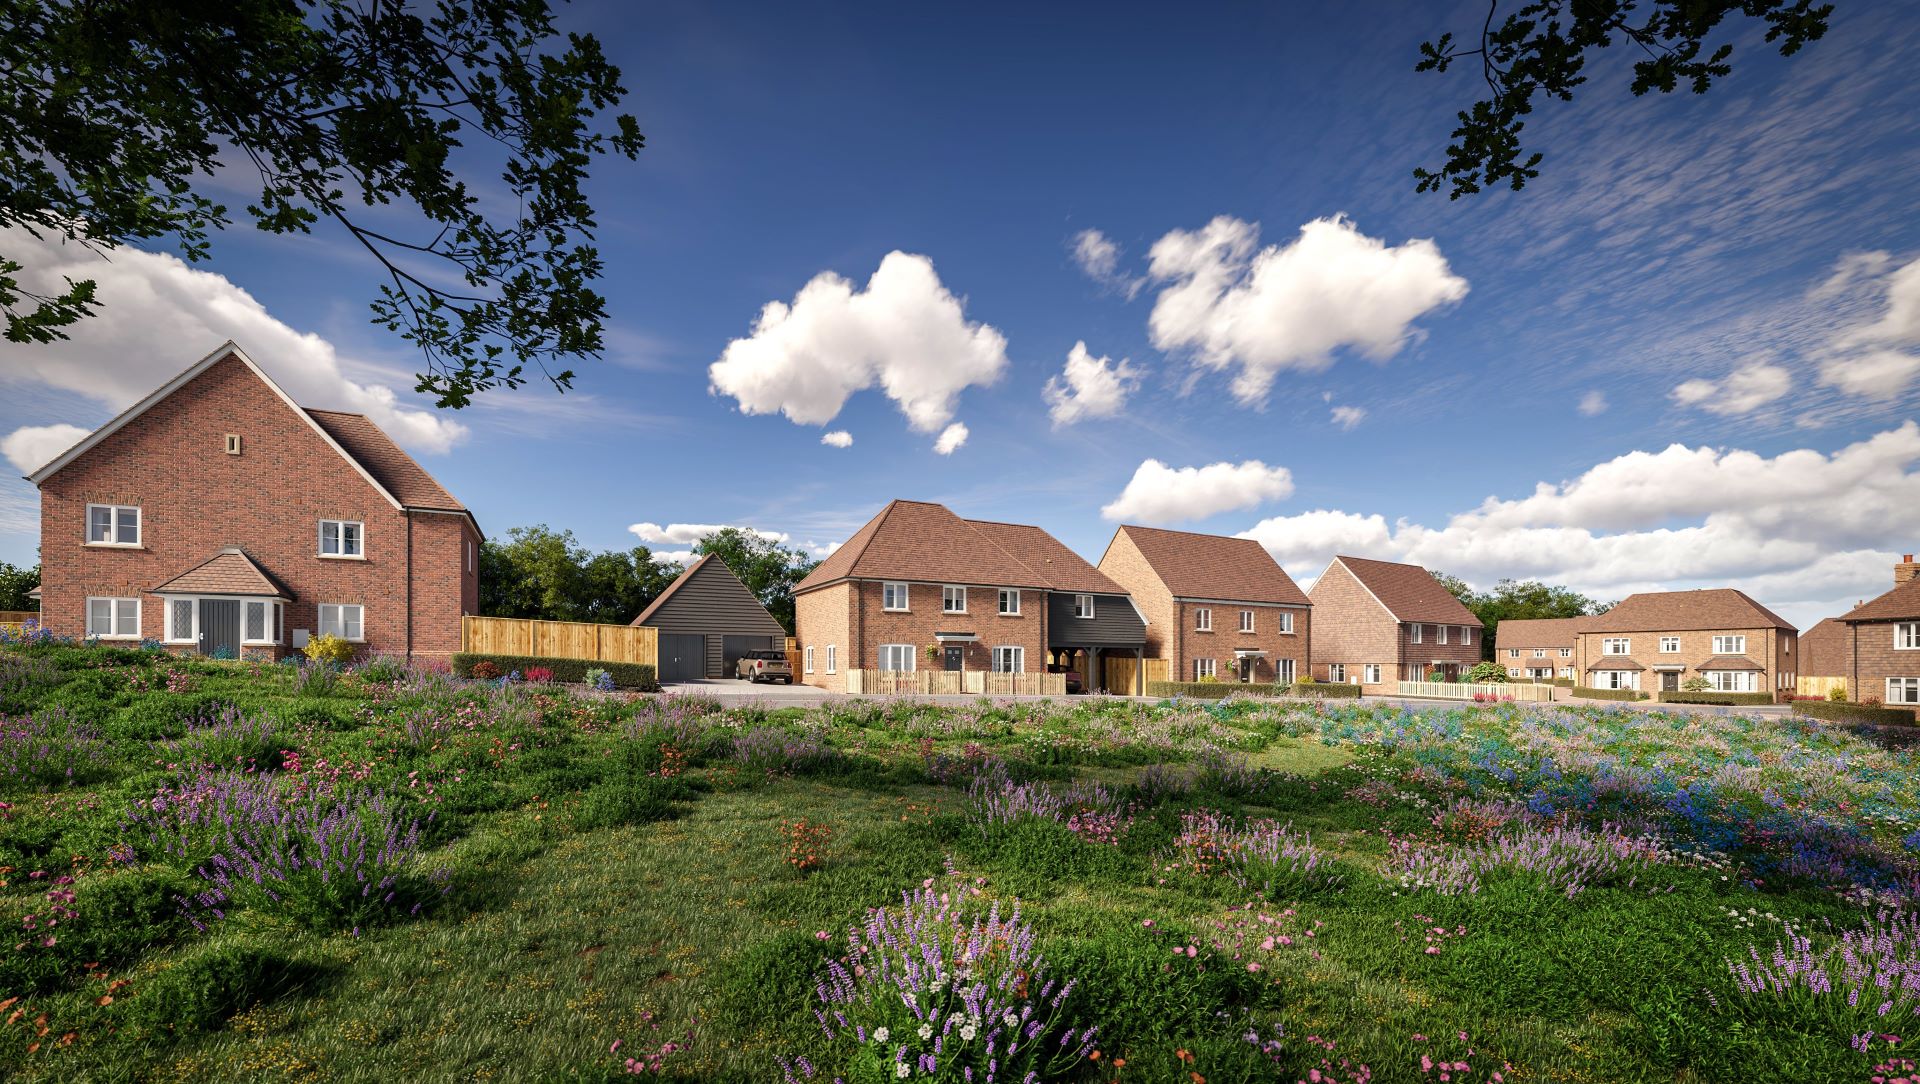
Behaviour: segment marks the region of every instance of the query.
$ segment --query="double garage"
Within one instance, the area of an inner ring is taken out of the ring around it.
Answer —
[[[719,557],[702,555],[631,624],[656,628],[659,633],[659,681],[671,683],[733,677],[735,662],[748,651],[782,649],[787,633]]]

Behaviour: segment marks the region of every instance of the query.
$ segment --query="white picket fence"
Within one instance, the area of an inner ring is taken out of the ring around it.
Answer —
[[[1516,702],[1552,702],[1552,685],[1526,683],[1496,684],[1441,683],[1401,681],[1398,685],[1399,695],[1420,698],[1471,700],[1477,695],[1484,699],[1497,701],[1510,699]]]

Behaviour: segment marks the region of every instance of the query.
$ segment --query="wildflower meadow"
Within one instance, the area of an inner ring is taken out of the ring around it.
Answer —
[[[350,668],[200,659],[43,640],[0,647],[0,1075],[25,1081],[528,1080],[1099,1082],[1378,1084],[1837,1082],[1913,1079],[1920,1024],[1920,756],[1804,720],[1496,703],[1410,708],[1306,701],[834,701],[817,708],[754,706],[556,684],[537,670],[472,681],[386,658]]]

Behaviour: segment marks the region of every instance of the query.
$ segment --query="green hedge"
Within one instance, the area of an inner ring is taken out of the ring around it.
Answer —
[[[1553,686],[1564,688],[1571,688],[1575,687],[1576,683],[1575,679],[1569,678],[1555,678],[1549,680],[1547,683]]]
[[[587,670],[600,669],[607,671],[619,687],[646,690],[658,689],[656,669],[651,665],[594,660],[471,653],[455,653],[451,659],[451,665],[457,676],[470,677],[473,666],[481,662],[490,662],[504,675],[516,671],[524,673],[535,666],[552,670],[556,682],[584,683]]]
[[[1910,709],[1868,705],[1849,702],[1819,701],[1794,702],[1793,709],[1795,714],[1824,720],[1874,723],[1896,725],[1913,725],[1917,722],[1915,710]]]
[[[1146,683],[1146,696],[1168,698],[1175,696],[1202,699],[1220,699],[1237,694],[1261,696],[1279,696],[1288,694],[1289,686],[1265,683],[1217,682],[1185,682],[1158,681]]]
[[[1742,706],[1770,704],[1774,702],[1774,694],[1762,692],[1732,693],[1707,691],[1662,691],[1656,696],[1659,703],[1735,706]]]
[[[1361,685],[1354,683],[1326,682],[1296,683],[1291,686],[1290,693],[1295,696],[1329,698],[1357,698],[1361,696]]]
[[[1646,694],[1637,690],[1625,689],[1602,689],[1573,686],[1573,695],[1580,698],[1625,701],[1637,701],[1646,699]]]

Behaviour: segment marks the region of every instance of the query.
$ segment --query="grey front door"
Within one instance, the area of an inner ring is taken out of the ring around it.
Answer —
[[[944,649],[944,667],[946,671],[955,672],[963,670],[963,647],[956,645],[946,645]]]
[[[1661,691],[1679,691],[1679,672],[1667,671],[1661,674]]]
[[[200,612],[200,651],[208,656],[222,658],[238,658],[240,646],[240,604],[237,600],[203,599],[199,602]]]

